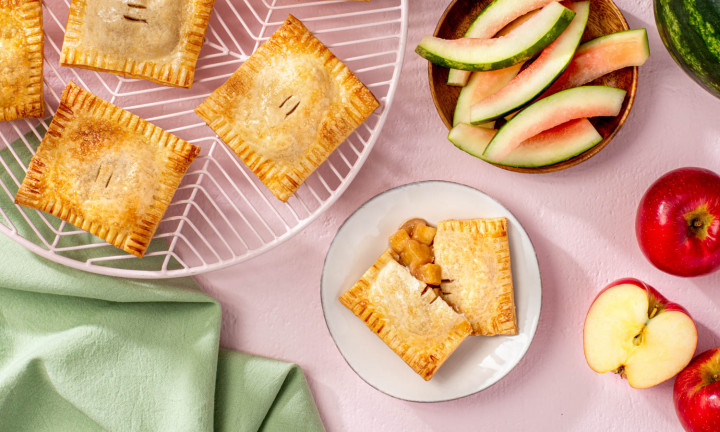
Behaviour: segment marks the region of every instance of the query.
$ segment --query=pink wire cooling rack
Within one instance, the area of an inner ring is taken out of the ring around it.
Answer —
[[[25,119],[0,123],[0,232],[41,256],[71,267],[107,275],[140,278],[163,278],[193,275],[228,266],[251,258],[279,244],[298,232],[331,205],[344,191],[364,163],[383,126],[397,86],[407,34],[407,0],[335,1],[274,0],[217,0],[197,66],[194,84],[191,90],[167,87],[114,75],[58,66],[70,1],[48,0],[44,3],[46,120]],[[46,124],[57,109],[62,91],[70,80],[111,102],[202,148],[202,153],[191,166],[175,196],[144,258],[138,259],[73,226],[45,213],[12,205],[12,201],[24,177],[26,168],[44,133]],[[289,13],[296,16],[375,93],[382,106],[344,142],[286,203],[279,202],[192,110],[224,82],[250,54],[276,30]]]

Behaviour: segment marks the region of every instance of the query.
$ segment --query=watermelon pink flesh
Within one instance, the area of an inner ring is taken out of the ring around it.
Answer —
[[[504,27],[516,19],[532,11],[543,7],[556,0],[498,0],[510,4],[512,3],[514,8],[500,8],[494,7],[482,13],[481,23],[473,23],[468,30],[464,37],[479,38],[491,38]]]
[[[614,107],[602,104],[594,106],[593,101],[587,101],[584,105],[552,108],[546,112],[547,116],[545,122],[538,122],[525,129],[520,133],[515,136],[515,140],[519,143],[539,133],[569,121],[573,119],[606,116],[615,116],[619,114],[619,107]],[[497,159],[502,160],[505,154]]]
[[[493,94],[504,87],[511,79],[517,75],[523,64],[523,62],[507,68],[492,71],[483,71],[473,72],[466,86],[462,89],[456,105],[455,112],[453,119],[453,126],[462,123],[470,123],[470,118],[471,106],[476,103]]]
[[[498,8],[496,14],[493,9],[487,11],[487,15],[482,14],[479,23],[473,23],[466,33],[464,37],[469,38],[489,39],[513,21],[522,16],[530,12],[543,7],[552,2],[552,0],[500,0],[498,1],[513,2],[515,8],[509,11],[505,8]],[[452,85],[463,86],[467,84],[471,72],[460,70],[452,69],[449,71],[448,84]]]
[[[578,143],[598,143],[602,138],[589,120],[585,118],[572,120],[529,138],[524,141],[503,160],[503,165],[518,166],[541,166],[568,159],[580,153],[576,149]],[[480,156],[497,131],[465,124],[461,124],[451,131],[449,137],[454,144],[470,154]]]
[[[542,98],[566,89],[579,86],[590,82],[602,76],[619,69],[630,66],[640,66],[648,59],[649,53],[646,33],[643,28],[604,36],[582,44],[577,50],[569,66],[550,88],[541,95]]]
[[[549,160],[554,158],[558,161],[566,160],[580,153],[572,149],[578,143],[590,143],[594,145],[602,140],[602,138],[590,121],[586,118],[572,120],[536,135],[524,141],[506,157],[502,160],[503,164],[512,166],[525,165],[532,159],[538,160],[542,159]],[[545,165],[544,162],[534,166]]]
[[[470,123],[471,106],[502,89],[511,80],[518,74],[525,62],[521,62],[513,66],[493,71],[481,71],[471,72],[470,79],[464,82],[457,101],[453,119],[453,126],[462,123]],[[539,11],[535,10],[524,15],[503,28],[497,35],[501,36],[510,34],[514,31]],[[479,126],[492,128],[495,122],[487,122],[477,125]],[[450,75],[453,71],[462,72],[467,72],[459,70],[451,70]]]
[[[527,139],[544,131],[577,118],[586,118],[602,116],[615,116],[619,114],[626,92],[621,89],[599,86],[588,86],[569,89],[534,103],[523,110],[504,126],[495,137],[484,153],[484,157],[490,160],[502,162],[505,157]]]
[[[497,113],[492,119],[507,113],[523,105],[536,96],[552,82],[548,77],[554,78],[561,74],[565,66],[570,62],[581,37],[587,21],[589,4],[585,2],[565,4],[576,13],[572,22],[556,40],[541,52],[537,59],[513,78],[507,85],[495,93],[479,101],[471,110],[471,118],[484,117],[488,117],[493,113]],[[534,89],[531,94],[527,95],[529,89]]]

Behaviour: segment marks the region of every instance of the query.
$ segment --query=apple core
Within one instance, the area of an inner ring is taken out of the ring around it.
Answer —
[[[714,217],[709,213],[706,204],[697,209],[685,214],[684,217],[688,225],[689,236],[693,236],[702,241],[706,239],[710,227],[714,220]]]

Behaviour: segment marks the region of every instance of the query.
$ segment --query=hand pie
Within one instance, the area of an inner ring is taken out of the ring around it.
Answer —
[[[160,84],[178,87],[190,88],[193,83],[195,67],[204,39],[215,0],[72,0],[60,60],[61,66],[71,66],[113,73],[129,77],[146,79]]]
[[[15,203],[50,213],[69,223],[89,232],[134,255],[142,258],[187,168],[199,153],[200,149],[166,132],[142,119],[91,94],[71,82],[64,90],[58,110],[28,168],[26,176],[15,198]]]
[[[0,0],[0,121],[14,120],[20,118],[44,116],[43,79],[43,47],[44,39],[42,25],[42,0]]]
[[[373,265],[352,288],[340,296],[340,301],[356,315],[416,372],[426,380],[429,380],[450,355],[471,332],[470,323],[461,315],[457,313],[422,282],[414,278],[406,267],[398,263],[394,258],[391,250],[386,250]]]
[[[380,105],[372,94],[346,66],[342,63],[296,18],[289,16],[281,27],[220,87],[214,92],[195,111],[281,201],[286,201],[318,166]]]
[[[441,266],[443,283],[441,285],[444,299],[469,320],[473,328],[473,335],[501,335],[517,334],[517,327],[507,231],[507,219],[503,218],[464,220],[450,220],[439,222],[434,240],[435,263]]]

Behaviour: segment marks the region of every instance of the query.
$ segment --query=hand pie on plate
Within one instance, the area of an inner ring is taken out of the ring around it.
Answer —
[[[60,60],[61,66],[71,66],[113,73],[129,77],[146,79],[164,85],[189,88],[193,85],[195,67],[203,42],[215,0],[72,0]]]
[[[442,280],[441,289],[445,300],[469,320],[473,328],[473,335],[504,335],[517,334],[518,330],[516,317],[507,231],[507,219],[503,217],[494,219],[449,220],[439,222],[434,240],[435,263],[442,267]]]
[[[286,201],[308,177],[379,105],[374,96],[345,65],[341,62],[296,18],[289,16],[281,27],[220,87],[194,110],[281,201]]]
[[[69,223],[89,232],[134,255],[142,258],[187,168],[199,153],[200,149],[130,113],[99,98],[70,82],[64,91],[57,112],[28,168],[26,176],[15,198],[15,203],[50,213]]]
[[[43,83],[43,51],[42,2],[38,0],[0,0],[0,121],[14,120],[19,118],[40,117],[44,115]]]
[[[356,315],[416,372],[426,380],[429,380],[450,355],[471,332],[471,325],[463,316],[457,313],[424,283],[413,277],[408,269],[396,261],[391,250],[386,250],[372,266],[352,288],[340,296],[340,301]]]

